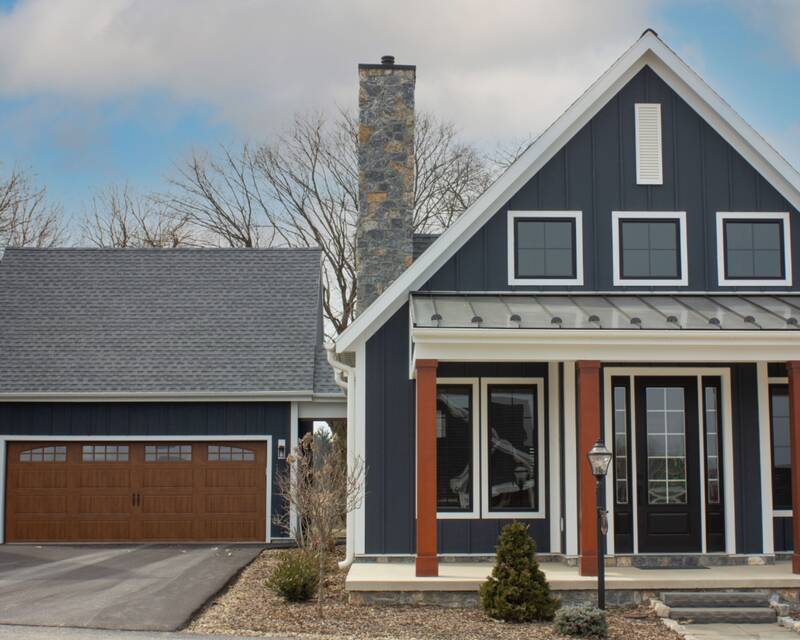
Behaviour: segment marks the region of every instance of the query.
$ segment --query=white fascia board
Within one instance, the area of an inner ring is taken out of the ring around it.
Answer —
[[[588,359],[617,362],[740,362],[783,361],[800,358],[800,341],[795,331],[711,331],[600,330],[506,329],[414,329],[415,358],[458,362],[479,361],[513,361],[583,360]]]
[[[649,66],[767,179],[796,209],[800,209],[800,174],[723,100],[700,77],[654,34],[648,31],[629,49],[524,152],[463,214],[336,339],[336,352],[341,353],[351,351],[359,342],[364,342],[398,310],[407,299],[408,293],[418,289],[437,271],[532,177],[631,79],[645,66]]]
[[[223,392],[219,393],[199,392],[178,393],[160,392],[31,392],[0,393],[0,402],[277,402],[310,401],[320,396],[316,396],[310,391],[289,391],[285,392]]]
[[[319,420],[334,419],[347,419],[347,406],[346,399],[342,398],[341,401],[333,402],[332,401],[324,402],[317,401],[313,402],[298,402],[299,419],[315,419]]]

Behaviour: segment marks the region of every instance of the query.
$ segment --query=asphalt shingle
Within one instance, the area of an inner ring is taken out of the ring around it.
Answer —
[[[337,392],[330,367],[319,355],[321,347],[321,252],[316,249],[7,249],[0,265],[0,393],[143,392],[279,392],[298,391]]]

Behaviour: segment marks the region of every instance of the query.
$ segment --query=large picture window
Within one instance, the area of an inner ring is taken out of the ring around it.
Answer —
[[[509,284],[579,285],[583,283],[582,264],[582,212],[518,212],[509,212]]]
[[[686,248],[685,212],[670,213],[652,212],[613,212],[614,283],[618,286],[683,286],[688,285]]]
[[[484,381],[484,402],[483,473],[484,517],[529,517],[540,514],[543,498],[543,475],[539,457],[543,447],[543,414],[541,385],[524,380],[489,380]]]
[[[770,408],[772,459],[772,476],[773,510],[792,510],[790,430],[788,386],[783,384],[770,385]]]
[[[436,432],[437,438],[437,510],[440,514],[449,513],[474,513],[475,507],[476,453],[475,449],[474,394],[475,383],[440,383],[437,386]]]
[[[719,212],[717,221],[719,285],[750,285],[761,284],[779,286],[787,286],[791,284],[791,262],[789,238],[789,214],[765,214],[731,213]]]

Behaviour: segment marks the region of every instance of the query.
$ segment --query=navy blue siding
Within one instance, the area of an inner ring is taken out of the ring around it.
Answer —
[[[7,435],[64,436],[190,436],[273,435],[272,466],[274,475],[284,468],[285,462],[277,460],[277,439],[282,438],[289,442],[290,434],[290,403],[20,403],[0,403],[0,434]],[[283,505],[273,493],[272,510],[274,515],[278,514]],[[286,532],[272,524],[272,536],[285,537]],[[277,482],[273,476],[273,491]]]
[[[461,248],[423,287],[428,290],[453,291],[541,290],[548,287],[509,286],[507,270],[507,210],[583,210],[584,242],[584,287],[554,286],[558,289],[613,290],[611,211],[687,211],[689,290],[717,290],[716,235],[716,215],[718,211],[797,211],[652,70],[646,66]],[[634,103],[643,101],[662,104],[662,126],[664,185],[640,187],[635,181]],[[800,258],[800,233],[792,233],[792,254]],[[795,283],[799,277],[800,259],[793,259]]]
[[[784,552],[793,550],[793,519],[790,517],[776,517],[773,519],[774,543],[774,548],[776,552]]]
[[[365,501],[366,517],[365,550],[367,554],[409,554],[415,552],[415,414],[415,384],[408,376],[408,309],[404,305],[368,342],[366,348],[366,443],[367,476]],[[442,553],[493,553],[500,529],[508,520],[465,519],[461,520],[440,520],[438,524],[439,548]],[[438,370],[438,376],[463,377],[547,377],[547,366],[542,364],[463,364],[443,363]],[[549,531],[547,519],[526,520],[540,549],[549,551]],[[544,421],[545,437],[547,442],[547,420]],[[549,502],[549,490],[544,493]],[[545,474],[549,477],[546,465]]]

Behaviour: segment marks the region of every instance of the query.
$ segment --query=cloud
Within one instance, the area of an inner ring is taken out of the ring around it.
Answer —
[[[647,25],[652,2],[629,0],[587,2],[583,0],[506,0],[502,2],[407,0],[392,3],[369,0],[306,1],[186,0],[24,0],[0,18],[0,97],[42,96],[92,102],[149,92],[166,92],[174,101],[208,105],[218,119],[235,127],[243,136],[260,137],[285,124],[294,112],[356,104],[356,63],[377,61],[382,54],[393,53],[399,62],[418,64],[418,105],[457,123],[467,135],[488,140],[540,132],[629,46]]]

